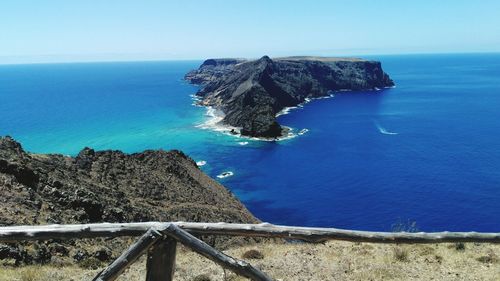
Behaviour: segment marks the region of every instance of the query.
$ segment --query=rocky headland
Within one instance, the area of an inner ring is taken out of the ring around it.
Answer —
[[[374,90],[394,86],[394,82],[390,78],[383,70],[380,62],[351,58],[309,57],[288,57],[272,59],[266,56],[256,60],[232,59],[208,59],[197,69],[185,74],[185,80],[202,87],[196,94],[200,105],[211,107],[223,113],[222,124],[233,127],[233,132],[246,136],[273,139],[285,135],[287,130],[278,123],[276,119],[277,114],[285,108],[296,106],[310,99],[330,95],[332,91],[349,90]]]
[[[258,221],[231,192],[201,171],[193,160],[179,151],[148,150],[140,153],[128,154],[118,151],[96,151],[86,147],[75,157],[52,154],[34,154],[24,151],[20,144],[9,137],[0,137],[0,226],[17,225],[58,224],[108,222],[175,221],[237,222],[254,223]],[[54,257],[69,257],[79,261],[89,257],[107,260],[116,255],[128,244],[118,238],[106,243],[107,247],[95,248],[95,244],[79,240],[66,242],[52,241],[29,244],[0,245],[0,259],[14,259],[16,263],[47,262]],[[221,245],[218,241],[207,241]]]

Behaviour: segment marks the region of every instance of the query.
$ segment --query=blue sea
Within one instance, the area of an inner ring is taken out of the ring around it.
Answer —
[[[298,130],[307,129],[305,134],[278,143],[242,139],[199,127],[210,119],[205,108],[193,106],[192,96],[198,88],[183,81],[183,74],[199,65],[202,61],[0,65],[0,135],[10,135],[22,143],[26,150],[33,152],[75,155],[85,146],[101,149],[118,149],[131,153],[149,149],[181,149],[197,161],[207,161],[202,169],[234,192],[257,217],[264,221],[279,224],[333,227],[366,230],[390,231],[396,223],[415,223],[420,231],[500,231],[500,54],[450,54],[434,55],[376,56],[369,58],[381,60],[385,71],[395,80],[396,88],[377,91],[339,93],[329,99],[314,100],[278,118],[281,123]],[[225,171],[231,171],[234,175],[221,179],[215,177]]]

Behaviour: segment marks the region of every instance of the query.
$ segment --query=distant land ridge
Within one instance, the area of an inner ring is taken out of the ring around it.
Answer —
[[[222,124],[237,128],[232,132],[247,136],[265,138],[277,138],[287,134],[287,130],[276,121],[276,115],[285,108],[299,105],[308,99],[321,97],[329,95],[331,91],[346,90],[374,90],[394,86],[394,82],[390,78],[382,69],[380,62],[353,58],[319,57],[298,56],[294,57],[284,57],[272,59],[264,55],[261,59],[253,60],[225,58],[221,59],[208,59],[197,69],[191,71],[185,75],[185,79],[191,83],[202,86],[196,95],[199,99],[199,105],[212,107],[223,113]]]

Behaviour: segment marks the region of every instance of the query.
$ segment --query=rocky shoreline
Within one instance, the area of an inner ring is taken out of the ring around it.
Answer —
[[[191,83],[202,86],[196,94],[199,105],[211,107],[222,112],[220,124],[231,128],[230,132],[244,136],[253,137],[269,140],[278,139],[288,135],[288,130],[277,122],[276,117],[284,109],[297,106],[311,99],[329,96],[332,91],[339,91],[376,90],[394,86],[394,82],[390,78],[382,69],[380,62],[351,58],[301,57],[289,57],[272,59],[266,56],[256,60],[232,59],[208,59],[198,69],[191,71],[185,75],[185,79]]]

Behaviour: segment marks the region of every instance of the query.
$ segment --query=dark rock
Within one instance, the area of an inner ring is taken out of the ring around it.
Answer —
[[[272,60],[267,55],[257,60],[248,61],[237,59],[208,59],[197,69],[186,74],[185,79],[194,84],[202,85],[202,89],[197,94],[201,105],[211,106],[221,110],[225,115],[222,122],[228,125],[239,128],[242,135],[267,138],[281,137],[284,131],[276,120],[276,114],[286,107],[295,106],[303,102],[308,98],[315,98],[329,95],[331,91],[340,90],[371,90],[395,85],[387,74],[383,72],[380,62],[355,59],[304,57],[296,57],[280,58]]]
[[[18,248],[6,245],[0,245],[0,260],[7,259],[13,259],[17,260],[21,259],[22,255],[19,249]]]
[[[48,246],[41,244],[43,245],[38,245],[37,249],[36,249],[34,254],[32,255],[33,257],[33,262],[40,264],[44,264],[50,262],[52,255],[47,247]]]
[[[51,243],[49,246],[49,250],[52,256],[56,255],[61,256],[67,256],[69,255],[69,251],[67,247],[59,243]]]
[[[217,79],[221,76],[231,71],[235,65],[241,62],[243,62],[246,60],[236,59],[208,59],[201,65],[199,70],[195,70],[190,72],[186,75],[186,79],[195,84],[206,84],[213,81]]]
[[[111,260],[112,257],[112,253],[110,249],[106,248],[102,248],[100,249],[94,253],[94,257],[99,260],[102,261],[107,261]]]
[[[53,154],[49,155],[31,154],[24,151],[19,143],[8,137],[0,137],[0,208],[0,225],[25,225],[57,223],[126,222],[155,221],[194,221],[216,222],[220,221],[254,223],[258,221],[226,188],[202,172],[193,160],[180,151],[156,151],[150,150],[139,153],[128,154],[118,151],[95,151],[89,148],[83,149],[76,158]],[[77,249],[87,249],[92,254],[95,250],[95,244],[91,241],[66,241],[50,242],[46,245],[41,244],[36,251],[11,250],[15,248],[0,248],[0,256],[9,256],[25,263],[49,261],[51,255],[61,256],[70,255]],[[117,240],[111,250],[111,254],[102,252],[98,256],[86,255],[99,259],[109,256],[117,256],[130,243]],[[82,259],[85,252],[74,253],[75,259]]]
[[[79,250],[73,255],[73,259],[78,262],[80,262],[88,258],[89,256],[87,251],[83,250]]]
[[[91,148],[85,147],[75,158],[75,163],[78,168],[88,170],[91,168],[93,160],[95,155],[95,151]]]
[[[13,175],[16,179],[18,183],[34,188],[37,185],[38,181],[38,176],[29,168],[14,164],[8,163],[6,160],[0,159],[0,172]]]

